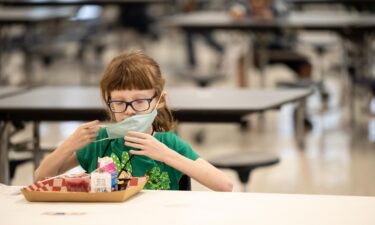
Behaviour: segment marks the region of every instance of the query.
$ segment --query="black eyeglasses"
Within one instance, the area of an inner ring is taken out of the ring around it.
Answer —
[[[121,113],[126,111],[129,105],[135,112],[142,112],[147,111],[150,107],[152,100],[157,96],[156,92],[155,94],[152,98],[146,99],[138,99],[128,102],[126,101],[108,100],[107,104],[112,112],[115,113]]]

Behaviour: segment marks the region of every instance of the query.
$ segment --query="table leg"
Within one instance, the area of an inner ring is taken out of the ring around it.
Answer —
[[[238,83],[238,87],[243,88],[248,86],[247,77],[247,70],[246,61],[246,57],[245,55],[241,55],[239,58],[237,66],[237,71]]]
[[[254,57],[258,57],[259,66],[260,80],[260,87],[264,88],[265,86],[266,88],[266,75],[265,70],[269,61],[268,51],[267,46],[270,40],[269,41],[270,36],[267,34],[265,34],[260,32],[255,34],[256,35],[257,43],[256,41],[257,48],[256,52],[253,52],[258,55],[254,55]]]
[[[0,83],[2,83],[2,79],[4,79],[2,74],[3,69],[2,58],[3,52],[5,49],[4,44],[3,44],[5,41],[3,37],[3,26],[0,25]]]
[[[7,45],[8,45],[7,34],[7,26],[5,25],[1,25],[0,23],[0,84],[4,85],[7,81],[7,77],[6,79],[3,69],[4,71],[4,62],[3,62],[6,51]]]
[[[349,126],[353,128],[356,126],[356,110],[355,112],[356,104],[356,100],[355,98],[357,86],[356,82],[365,82],[371,75],[371,69],[372,63],[368,56],[372,54],[369,52],[372,41],[371,33],[367,31],[363,30],[355,31],[352,30],[343,36],[345,40],[349,46],[355,46],[351,53],[350,48],[346,48],[345,51],[346,56],[350,61],[345,63],[351,65],[352,69],[348,70],[349,82],[350,80],[349,89],[349,122]],[[351,57],[348,56],[352,53]]]
[[[248,74],[247,74],[251,53],[251,48],[249,40],[241,35],[241,40],[240,45],[241,49],[239,50],[239,54],[240,54],[237,59],[236,66],[236,68],[237,84],[239,88],[244,88],[249,87],[250,84],[248,78]]]
[[[305,119],[305,114],[306,100],[301,100],[297,108],[297,114],[295,135],[298,148],[299,147],[302,151],[305,147],[305,127],[304,123]]]
[[[40,123],[39,121],[35,121],[33,125],[33,144],[34,162],[34,169],[38,168],[38,167],[40,163],[42,158],[42,154],[40,146],[40,135],[39,131]]]
[[[34,75],[33,58],[33,49],[32,49],[35,44],[34,38],[33,35],[33,31],[35,27],[31,25],[27,25],[26,27],[25,42],[23,43],[22,50],[24,56],[23,60],[23,71],[25,78],[24,83],[25,81],[26,86],[31,86],[35,84],[36,84],[35,73]]]
[[[10,184],[9,169],[8,147],[9,129],[10,125],[8,121],[4,121],[0,122],[0,171],[0,183],[3,183],[8,185]]]

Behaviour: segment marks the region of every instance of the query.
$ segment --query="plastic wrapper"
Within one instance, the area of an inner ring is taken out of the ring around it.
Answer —
[[[118,183],[117,185],[118,191],[126,190],[127,187],[129,182],[132,179],[130,178],[118,178]]]
[[[68,193],[69,192],[89,192],[90,190],[90,176],[88,175],[86,176],[80,176],[68,177],[64,177]]]

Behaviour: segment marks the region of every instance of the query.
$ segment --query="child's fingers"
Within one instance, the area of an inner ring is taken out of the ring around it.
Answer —
[[[131,150],[129,151],[131,154],[138,155],[146,155],[146,152],[144,151]]]
[[[93,137],[97,137],[98,136],[98,132],[91,132],[93,133],[89,133],[87,136],[87,137],[92,138]]]
[[[90,142],[92,142],[96,141],[96,135],[95,137],[91,137],[90,140]]]
[[[145,139],[149,137],[149,135],[144,133],[133,131],[129,131],[128,134],[129,135],[144,139]]]
[[[99,120],[93,120],[95,121],[88,122],[81,125],[82,128],[86,128],[85,129],[99,124]]]
[[[95,125],[87,128],[85,129],[96,130],[100,130],[101,128],[101,126],[99,125]]]
[[[130,137],[131,136],[126,136],[124,137],[125,141],[128,141],[136,143],[144,144],[145,142],[145,140],[140,138]]]
[[[102,128],[99,126],[93,126],[95,127],[90,127],[86,129],[91,132],[96,132],[100,130]]]
[[[141,149],[143,148],[143,145],[129,142],[125,142],[126,147],[127,146],[136,148]]]

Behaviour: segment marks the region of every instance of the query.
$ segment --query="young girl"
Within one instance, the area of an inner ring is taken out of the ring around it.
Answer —
[[[164,80],[161,75],[159,65],[151,58],[139,52],[134,52],[127,54],[123,54],[114,58],[106,69],[100,84],[102,99],[106,104],[111,121],[118,122],[103,129],[99,124],[99,121],[94,121],[83,124],[52,153],[45,158],[35,173],[36,181],[44,178],[57,175],[79,165],[89,173],[96,169],[98,159],[107,156],[112,157],[118,169],[123,167],[134,176],[141,176],[148,175],[150,178],[145,188],[154,189],[179,190],[179,179],[185,174],[211,189],[217,191],[232,191],[232,182],[219,170],[203,159],[191,149],[191,147],[174,133],[169,131],[173,128],[173,118],[171,112],[166,103],[164,88]]]

